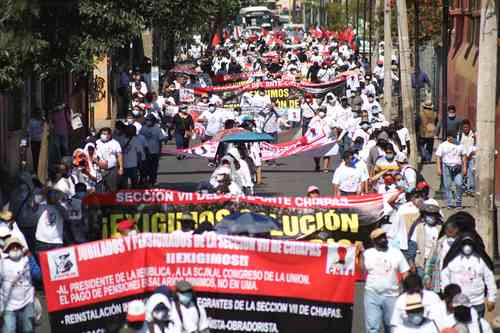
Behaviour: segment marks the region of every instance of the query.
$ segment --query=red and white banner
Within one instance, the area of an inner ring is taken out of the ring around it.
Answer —
[[[273,144],[266,142],[261,142],[260,144],[262,160],[266,161],[279,159],[297,155],[312,157],[319,157],[323,156],[328,152],[336,145],[336,141],[323,135],[320,135],[313,138],[303,137],[283,143],[277,144]],[[213,139],[186,149],[176,149],[172,147],[164,147],[161,153],[168,155],[175,155],[180,154],[209,159],[215,159],[220,140]]]
[[[345,84],[346,78],[343,76],[335,81],[319,83],[303,82],[298,82],[285,80],[265,81],[250,83],[242,85],[238,84],[222,86],[211,86],[194,89],[195,94],[201,95],[210,92],[233,92],[240,94],[249,91],[253,91],[261,89],[269,90],[270,89],[275,89],[294,88],[312,94],[323,94],[341,86],[339,85]]]
[[[203,235],[145,233],[128,237],[103,240],[41,253],[40,258],[48,310],[51,317],[52,332],[110,332],[113,321],[120,320],[126,312],[126,300],[143,298],[160,286],[173,287],[178,280],[188,280],[194,287],[198,296],[198,303],[206,308],[211,322],[210,327],[215,331],[231,330],[233,323],[219,322],[230,319],[251,323],[263,319],[275,328],[275,332],[293,332],[293,325],[323,328],[322,331],[334,324],[349,328],[351,319],[355,280],[355,247],[336,244],[323,245],[318,243],[224,236],[211,233]],[[225,302],[225,306],[216,306],[216,302]]]

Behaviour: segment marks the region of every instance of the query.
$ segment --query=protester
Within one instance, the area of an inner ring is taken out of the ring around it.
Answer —
[[[320,195],[320,190],[317,186],[313,185],[310,185],[307,189],[307,197],[313,198],[315,197],[319,197]]]
[[[63,233],[64,223],[64,217],[62,212],[62,208],[60,204],[63,197],[61,193],[55,190],[48,190],[46,204],[43,204],[43,213],[41,214],[37,224],[35,236],[36,240],[35,247],[35,252],[45,251],[57,248],[62,247],[64,243]]]
[[[173,124],[172,126],[174,130],[175,135],[176,149],[183,149],[188,148],[193,129],[194,129],[194,124],[192,116],[187,112],[187,107],[183,106],[179,108],[179,112],[173,117]],[[182,154],[178,154],[176,159],[181,160],[185,158]]]
[[[489,323],[483,317],[473,318],[472,307],[469,298],[465,294],[461,293],[462,294],[455,295],[452,302],[453,312],[455,323],[454,327],[459,333],[466,332],[475,333],[479,332],[484,333],[492,333],[493,331]]]
[[[1,284],[0,311],[3,315],[3,325],[2,332],[7,333],[14,333],[19,332],[15,327],[20,327],[20,332],[25,333],[30,333],[34,332],[34,302],[35,292],[32,281],[29,259],[25,253],[26,249],[20,240],[14,237],[10,237],[6,242],[3,251],[7,256],[2,259],[0,266],[0,282]]]
[[[146,316],[146,310],[144,302],[141,300],[134,300],[130,302],[129,301],[127,311],[126,322],[122,328],[117,333],[147,333],[147,328],[145,324]]]
[[[97,163],[100,168],[104,186],[107,191],[115,192],[118,189],[119,179],[124,173],[124,163],[122,149],[119,142],[112,137],[112,132],[110,128],[104,127],[99,132],[99,138],[96,142]]]
[[[183,280],[176,282],[174,299],[175,311],[179,318],[182,328],[181,332],[186,333],[194,332],[209,333],[209,323],[205,309],[198,305],[195,292],[189,282]]]
[[[486,310],[492,311],[495,307],[497,291],[495,279],[493,272],[493,264],[490,258],[482,247],[477,242],[472,234],[464,233],[454,242],[444,260],[443,267],[441,274],[441,287],[443,288],[452,283],[459,285],[462,291],[470,300],[471,306],[475,308],[480,317],[484,317]]]
[[[449,209],[462,209],[463,178],[467,175],[467,158],[462,145],[456,143],[454,136],[453,137],[450,131],[447,136],[447,140],[441,143],[438,147],[436,152],[437,160],[436,164],[438,175],[443,177],[444,190],[447,201],[447,205]]]
[[[363,183],[367,182],[366,176],[356,167],[353,152],[348,150],[344,152],[342,157],[343,163],[338,167],[334,173],[332,181],[332,187],[333,195],[335,196],[358,195],[364,192],[364,188]]]
[[[458,135],[458,143],[463,147],[464,151],[467,161],[467,173],[464,184],[465,186],[464,191],[468,194],[474,194],[475,190],[475,166],[476,140],[475,135],[471,128],[471,124],[469,120],[465,119],[462,123],[462,128]]]
[[[38,167],[41,145],[43,137],[44,125],[44,121],[41,108],[37,108],[33,110],[30,118],[28,126],[28,135],[30,140],[30,144],[32,156],[34,173],[38,173]]]
[[[146,148],[146,158],[145,162],[146,172],[145,179],[146,185],[152,185],[156,184],[161,150],[162,143],[167,137],[164,131],[157,124],[157,119],[153,116],[149,115],[146,119],[146,126],[143,126],[140,133],[146,140],[147,145]]]
[[[395,327],[392,332],[397,333],[409,333],[413,332],[417,333],[438,333],[440,332],[435,322],[425,316],[425,308],[422,302],[422,298],[420,294],[416,293],[406,295],[406,304],[405,309],[406,319],[403,320],[401,324]]]
[[[168,297],[160,293],[155,293],[146,301],[146,323],[147,333],[169,333],[180,332],[180,323],[173,318],[175,313],[172,308],[172,304]]]
[[[386,233],[382,229],[378,228],[370,232],[370,238],[375,246],[363,252],[362,262],[365,272],[367,273],[366,280],[364,301],[365,315],[365,324],[367,333],[378,333],[383,322],[385,332],[390,332],[391,319],[394,309],[399,290],[398,273],[405,279],[410,268],[402,253],[397,249],[389,246]]]
[[[391,325],[397,329],[398,327],[403,325],[408,322],[411,318],[406,311],[406,306],[408,297],[416,297],[413,295],[419,295],[421,298],[421,303],[423,307],[423,311],[422,315],[426,318],[431,320],[435,320],[445,315],[445,311],[442,307],[436,306],[441,303],[440,297],[434,292],[424,289],[423,282],[419,275],[410,272],[403,282],[403,293],[397,298],[394,309],[391,321]]]

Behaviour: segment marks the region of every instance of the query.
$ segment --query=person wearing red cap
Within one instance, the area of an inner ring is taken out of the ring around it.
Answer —
[[[119,331],[119,333],[146,333],[146,327],[144,323],[146,319],[146,310],[144,302],[141,300],[134,300],[129,302],[127,311],[126,322],[123,327]]]
[[[117,225],[118,237],[124,237],[133,235],[137,234],[136,225],[136,221],[131,219],[121,220]]]

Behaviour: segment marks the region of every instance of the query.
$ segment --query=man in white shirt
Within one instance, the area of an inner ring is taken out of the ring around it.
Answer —
[[[223,124],[224,116],[221,110],[216,109],[216,105],[211,103],[208,106],[208,110],[203,111],[199,117],[197,122],[201,122],[205,124],[205,134],[202,141],[204,142],[212,139],[219,131],[223,129],[224,123]]]
[[[388,246],[388,242],[386,234],[382,229],[378,228],[371,232],[370,237],[374,245],[374,247],[364,251],[362,261],[365,272],[367,273],[366,280],[364,301],[366,333],[379,333],[382,321],[384,324],[384,332],[390,332],[390,323],[399,291],[398,275],[401,274],[404,280],[409,270],[409,265],[400,250]]]
[[[392,331],[394,333],[438,333],[440,332],[434,321],[426,317],[425,312],[425,307],[423,303],[422,296],[417,293],[413,294],[409,294],[405,295],[405,306],[404,310],[405,317],[402,321],[400,325],[395,326]]]
[[[344,163],[339,166],[334,173],[332,181],[333,193],[334,196],[338,196],[357,195],[361,194],[363,190],[367,186],[362,186],[366,179],[364,180],[363,174],[360,169],[356,167],[354,156],[352,151],[348,150],[343,153],[343,159]]]
[[[21,332],[34,332],[33,322],[34,302],[34,296],[35,292],[32,282],[32,278],[29,267],[29,259],[25,253],[26,248],[24,248],[20,240],[14,237],[12,237],[7,240],[4,250],[7,256],[1,260],[0,269],[0,312],[3,313],[3,322],[2,333],[17,333],[16,327],[19,327]]]
[[[447,140],[440,144],[436,152],[437,160],[436,164],[437,168],[437,173],[439,176],[443,175],[443,180],[444,190],[446,195],[448,208],[456,207],[457,209],[461,209],[462,207],[463,178],[467,176],[467,157],[462,145],[456,143],[456,139],[450,135],[448,135]],[[455,187],[455,196],[453,196],[452,187],[454,183]]]
[[[300,107],[301,111],[302,121],[302,135],[305,135],[309,127],[309,124],[311,120],[315,115],[318,108],[318,105],[312,97],[305,97]]]
[[[102,128],[100,131],[100,137],[96,143],[96,151],[98,158],[98,164],[102,172],[103,181],[107,191],[114,192],[118,190],[118,181],[124,172],[124,167],[122,149],[118,141],[112,138],[112,132],[110,128]]]
[[[182,328],[181,333],[190,333],[194,332],[205,333],[209,333],[209,323],[205,309],[197,304],[197,301],[190,283],[183,280],[176,283],[176,290],[174,302],[175,307],[174,312],[179,318]]]
[[[460,144],[464,147],[464,151],[467,158],[467,172],[466,183],[465,189],[468,194],[473,194],[475,191],[475,178],[474,163],[475,165],[476,140],[474,132],[471,129],[471,124],[469,120],[465,119],[462,124],[462,129],[459,135],[459,140]]]

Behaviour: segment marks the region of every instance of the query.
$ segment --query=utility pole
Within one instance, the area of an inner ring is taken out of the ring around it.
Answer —
[[[385,0],[384,3],[384,109],[384,117],[388,120],[392,120],[392,80],[391,69],[392,47],[391,24],[391,11],[390,0]]]
[[[410,67],[410,52],[408,26],[406,0],[397,0],[397,12],[398,30],[400,37],[400,71],[401,75],[400,79],[401,87],[403,118],[404,125],[408,130],[410,134],[410,147],[411,153],[409,157],[409,161],[411,165],[416,166],[418,161],[417,159],[418,153],[416,141],[415,124],[415,114],[412,108],[412,93]]]
[[[372,36],[373,28],[372,30],[373,24],[373,5],[372,1],[374,0],[369,0],[369,67],[371,72],[373,70],[372,57],[372,46],[373,40]]]
[[[419,29],[420,25],[419,18],[419,1],[415,1],[414,5],[415,15],[414,29],[415,31],[415,51],[414,60],[415,68],[415,108],[417,114],[420,110],[420,68],[419,45],[419,34],[420,36]]]
[[[477,102],[476,113],[477,121],[476,128],[478,152],[476,165],[477,175],[477,185],[476,192],[479,193],[477,206],[479,215],[478,228],[479,233],[484,240],[486,252],[492,257],[493,253],[494,233],[493,228],[494,218],[493,209],[495,201],[495,131],[496,127],[495,120],[497,89],[496,85],[497,63],[497,50],[498,26],[494,0],[482,0],[480,23],[478,71],[477,92]]]

